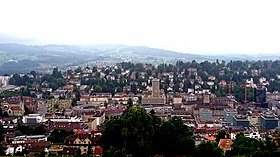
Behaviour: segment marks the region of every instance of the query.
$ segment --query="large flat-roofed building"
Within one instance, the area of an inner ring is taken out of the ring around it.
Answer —
[[[212,111],[210,109],[204,108],[203,108],[199,109],[200,122],[201,121],[212,121],[213,120]]]
[[[234,126],[249,127],[250,123],[248,119],[248,116],[244,115],[235,115],[233,118],[233,124]]]
[[[142,104],[146,105],[149,104],[153,105],[154,104],[159,104],[164,105],[165,103],[165,98],[156,98],[148,97],[144,97],[142,101]]]
[[[263,113],[261,116],[261,128],[262,130],[266,130],[275,129],[277,126],[278,128],[278,118],[276,118],[274,114],[269,112],[270,113]]]
[[[144,97],[143,96],[142,103],[144,105],[164,105],[166,100],[164,96],[160,94],[160,83],[159,79],[154,79],[152,82],[152,95]]]
[[[35,124],[45,122],[45,119],[43,115],[39,114],[31,114],[23,116],[23,119],[22,120],[24,124]]]
[[[227,124],[232,125],[233,125],[233,117],[238,114],[236,110],[232,109],[228,108],[230,109],[224,109],[224,118],[227,123]]]

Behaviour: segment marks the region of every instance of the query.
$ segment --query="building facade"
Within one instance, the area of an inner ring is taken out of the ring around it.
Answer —
[[[224,118],[226,122],[230,125],[233,125],[233,117],[238,114],[236,110],[232,109],[224,109]]]
[[[255,88],[254,91],[254,101],[257,103],[261,103],[261,104],[266,102],[266,89],[264,88]]]
[[[202,108],[200,109],[199,110],[200,121],[212,121],[213,120],[212,111],[210,109]]]
[[[278,128],[278,118],[277,118],[271,113],[264,113],[261,117],[261,128],[262,130],[266,130],[275,129],[277,126]]]
[[[247,116],[245,115],[235,115],[233,118],[233,126],[234,126],[249,127],[250,123]]]

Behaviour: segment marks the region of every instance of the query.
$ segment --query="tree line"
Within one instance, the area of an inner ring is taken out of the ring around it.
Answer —
[[[145,109],[140,107],[131,107],[119,118],[112,118],[107,121],[103,130],[101,139],[103,150],[103,157],[122,157],[126,156],[141,157],[145,157],[157,155],[170,156],[181,156],[204,157],[239,156],[262,157],[278,156],[280,152],[276,150],[277,140],[275,142],[271,137],[266,137],[265,140],[260,140],[246,137],[241,133],[237,135],[231,150],[229,151],[224,151],[220,148],[218,146],[220,139],[229,138],[225,131],[219,131],[216,140],[212,142],[202,142],[196,146],[195,143],[194,136],[192,130],[186,126],[180,118],[174,117],[164,121],[153,115],[153,112],[147,113]],[[280,140],[278,136],[278,143]]]
[[[126,62],[119,63],[114,67],[103,67],[99,69],[96,66],[92,67],[93,74],[86,76],[80,76],[80,78],[75,78],[80,80],[82,85],[88,85],[87,92],[111,92],[113,95],[118,92],[132,92],[135,94],[143,91],[146,87],[142,83],[147,81],[147,85],[151,85],[151,82],[148,82],[150,76],[157,77],[161,74],[167,72],[172,74],[174,76],[161,76],[162,81],[160,85],[162,89],[164,89],[166,93],[170,92],[188,92],[189,88],[195,89],[195,85],[200,85],[202,89],[208,89],[219,96],[225,96],[228,92],[228,86],[220,86],[219,82],[224,81],[227,83],[234,82],[232,91],[236,96],[238,100],[242,100],[244,88],[238,85],[245,83],[247,79],[253,78],[254,83],[258,85],[260,77],[265,77],[269,84],[266,87],[269,92],[280,91],[280,79],[278,79],[280,72],[280,61],[231,61],[227,63],[224,61],[208,62],[210,61],[196,62],[195,60],[190,62],[185,62],[179,61],[175,64],[161,64],[157,65]],[[65,85],[66,81],[63,77],[63,73],[56,68],[54,68],[52,74],[44,74],[39,76],[35,71],[33,71],[26,75],[21,76],[16,73],[10,80],[10,84],[17,85],[25,85],[29,88],[33,87],[33,85],[39,82],[47,82],[48,86],[55,90]],[[78,67],[75,71],[70,70],[66,71],[72,80],[75,73],[83,73],[82,67]],[[211,86],[208,83],[210,75],[215,77],[214,81],[215,85]],[[248,100],[252,99],[250,95],[252,95],[251,89],[248,89]],[[195,80],[199,76],[203,82],[202,84]],[[189,71],[189,68],[197,69],[195,73]],[[128,69],[128,74],[124,75],[122,74]],[[252,73],[253,70],[258,70],[257,74]],[[39,90],[46,86],[40,86],[38,90]],[[170,83],[174,84],[170,89]],[[100,74],[105,75],[105,77]]]

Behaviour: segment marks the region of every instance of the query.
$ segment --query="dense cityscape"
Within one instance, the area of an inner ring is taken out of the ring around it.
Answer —
[[[110,66],[89,66],[81,67],[73,66],[63,69],[54,68],[50,73],[39,73],[33,70],[29,73],[0,76],[1,132],[1,155],[26,156],[99,156],[110,157],[133,156],[140,157],[151,156],[155,157],[172,156],[279,156],[280,142],[279,122],[280,108],[280,61],[234,61],[198,62],[194,60],[190,62],[179,61],[175,64],[154,64],[123,62]]]
[[[173,1],[151,0],[24,0],[2,0],[0,6],[0,156],[61,157],[280,157],[280,43],[279,0],[264,1],[260,0],[237,0],[233,1],[217,0],[177,0]]]

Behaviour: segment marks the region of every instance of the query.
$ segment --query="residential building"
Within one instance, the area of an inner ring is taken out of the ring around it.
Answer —
[[[68,147],[77,148],[79,148],[81,150],[81,154],[86,154],[88,151],[89,145],[91,149],[93,149],[94,137],[94,132],[91,130],[77,130],[74,135],[71,135],[67,137],[66,136],[65,143]],[[93,153],[93,150],[92,151]]]
[[[229,151],[232,149],[231,145],[232,147],[233,141],[230,139],[220,139],[218,146],[219,147],[224,151]]]

